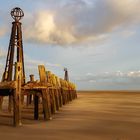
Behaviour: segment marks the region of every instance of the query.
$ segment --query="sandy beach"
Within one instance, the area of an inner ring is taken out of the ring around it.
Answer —
[[[64,106],[54,115],[52,120],[47,122],[43,121],[42,115],[40,116],[40,120],[38,121],[33,120],[33,110],[31,106],[29,109],[24,109],[22,113],[23,115],[23,125],[16,128],[12,126],[12,120],[11,116],[1,112],[0,115],[0,139],[3,140],[62,140],[140,140],[140,92],[102,92],[78,92],[78,98],[72,102]]]

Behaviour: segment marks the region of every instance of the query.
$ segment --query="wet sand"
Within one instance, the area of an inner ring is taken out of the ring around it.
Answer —
[[[3,114],[5,113],[0,113],[0,140],[140,140],[140,92],[107,92],[82,92],[78,93],[78,99],[75,100],[62,108],[53,116],[53,120],[45,122],[41,116],[39,121],[33,120],[32,107],[28,109],[24,109],[23,114],[23,126],[16,128],[12,126],[12,120],[11,115]]]

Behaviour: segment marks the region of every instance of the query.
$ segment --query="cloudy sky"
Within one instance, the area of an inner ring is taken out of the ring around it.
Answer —
[[[48,70],[50,70],[61,77],[64,75],[63,69],[64,67],[68,68],[70,80],[77,84],[78,89],[93,90],[136,90],[140,89],[140,23],[140,0],[19,0],[2,0],[0,3],[0,75],[2,76],[4,69],[8,45],[10,36],[12,19],[10,15],[11,8],[19,7],[23,10],[25,15],[22,21],[24,50],[26,75],[27,79],[31,73],[35,74],[35,78],[38,79],[38,75],[37,64],[44,64]]]

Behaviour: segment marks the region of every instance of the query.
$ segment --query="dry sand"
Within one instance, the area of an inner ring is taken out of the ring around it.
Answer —
[[[16,128],[12,126],[12,120],[10,116],[0,113],[0,140],[140,140],[140,93],[136,92],[79,92],[78,95],[78,99],[68,104],[62,108],[53,116],[53,120],[45,122],[43,121],[42,116],[39,121],[33,121],[32,109],[24,110],[23,114],[23,126]]]

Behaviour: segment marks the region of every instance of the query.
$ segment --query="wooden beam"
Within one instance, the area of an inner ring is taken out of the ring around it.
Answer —
[[[8,82],[0,82],[0,89],[15,89],[17,86],[17,82],[15,81],[10,81]]]

